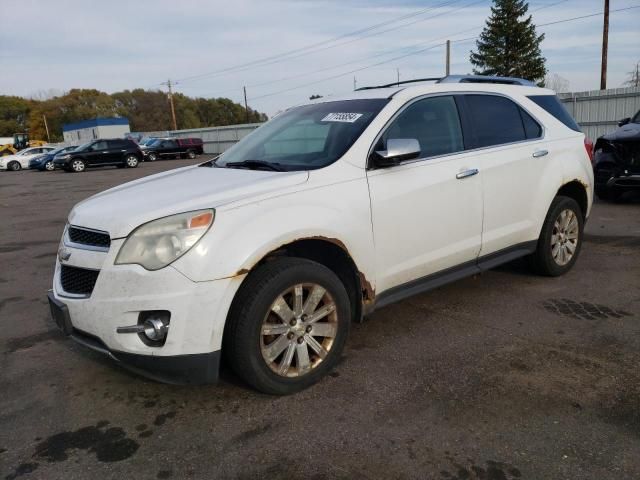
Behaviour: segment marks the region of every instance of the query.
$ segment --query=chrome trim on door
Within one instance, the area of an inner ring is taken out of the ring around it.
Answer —
[[[458,179],[462,179],[473,176],[479,173],[479,169],[469,169],[464,171],[463,171],[456,174],[456,178]]]

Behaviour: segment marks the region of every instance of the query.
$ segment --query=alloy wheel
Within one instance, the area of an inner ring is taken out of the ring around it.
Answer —
[[[127,166],[131,168],[136,167],[138,163],[138,159],[134,156],[128,156],[126,160]]]
[[[338,315],[335,301],[326,289],[317,284],[306,283],[293,286],[280,294],[273,302],[261,325],[260,342],[262,357],[271,370],[282,377],[299,377],[309,373],[323,361],[332,349],[338,330]]]
[[[566,209],[561,211],[555,221],[551,237],[551,251],[553,259],[558,265],[563,266],[569,263],[575,254],[579,239],[579,223],[574,210]]]
[[[45,163],[45,169],[48,171],[53,171],[55,168],[55,164],[54,166],[53,161],[49,161]]]
[[[84,171],[85,167],[85,163],[80,160],[74,160],[72,164],[72,168],[74,172],[80,172]]]

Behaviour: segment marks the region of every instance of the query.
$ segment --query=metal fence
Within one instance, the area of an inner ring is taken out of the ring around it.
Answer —
[[[581,92],[563,93],[557,95],[581,127],[586,136],[593,140],[604,134],[615,130],[620,119],[632,116],[640,110],[640,87],[622,88]]]
[[[634,115],[640,108],[640,87],[631,87],[605,90],[598,90],[582,92],[562,93],[558,95],[562,102],[579,124],[588,138],[595,140],[600,136],[617,128],[617,123],[620,119]],[[251,123],[217,127],[211,127],[173,131],[139,132],[135,135],[141,136],[172,137],[182,138],[191,137],[199,137],[203,139],[205,153],[212,154],[218,154],[223,152],[252,131],[261,125],[261,123]]]

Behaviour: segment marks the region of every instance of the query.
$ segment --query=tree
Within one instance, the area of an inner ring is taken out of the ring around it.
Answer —
[[[623,86],[634,87],[640,87],[640,62],[637,62],[635,68],[631,71],[627,73],[627,80],[623,84]]]
[[[545,60],[541,53],[540,46],[545,34],[537,35],[531,16],[524,18],[528,10],[528,3],[523,0],[493,0],[494,4],[491,8],[491,15],[487,20],[485,28],[476,43],[477,52],[470,52],[470,61],[474,67],[474,74],[520,77],[543,84],[546,73]]]
[[[570,82],[566,79],[558,74],[554,73],[546,76],[544,82],[545,87],[553,90],[558,93],[564,93],[570,91]]]
[[[314,94],[309,97],[309,100],[313,100],[323,98],[323,96],[318,94]]]

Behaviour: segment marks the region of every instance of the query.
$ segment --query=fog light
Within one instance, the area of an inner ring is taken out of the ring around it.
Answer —
[[[165,338],[167,333],[168,327],[160,318],[154,317],[145,320],[143,324],[144,328],[143,332],[148,339],[154,341],[161,341]]]

